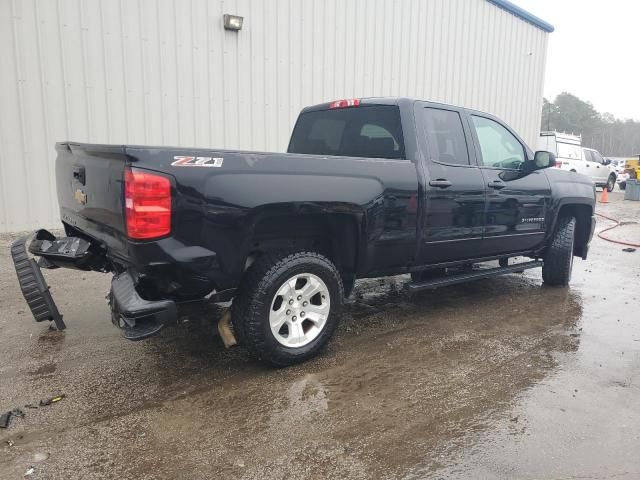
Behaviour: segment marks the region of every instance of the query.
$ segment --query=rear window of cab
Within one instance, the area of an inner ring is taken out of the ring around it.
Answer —
[[[310,111],[301,114],[294,129],[288,149],[289,153],[376,158],[405,159],[405,153],[399,108],[393,105],[361,105],[357,107]]]

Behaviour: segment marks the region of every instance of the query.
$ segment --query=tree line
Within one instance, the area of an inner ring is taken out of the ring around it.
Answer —
[[[583,146],[596,149],[605,156],[614,157],[629,157],[640,153],[640,121],[629,119],[623,120],[616,118],[610,113],[599,113],[590,102],[584,101],[572,94],[564,92],[556,96],[552,103],[544,97],[542,110],[541,131],[556,131],[581,135]]]

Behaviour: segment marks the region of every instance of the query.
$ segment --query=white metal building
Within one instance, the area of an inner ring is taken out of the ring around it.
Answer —
[[[69,140],[92,142],[284,150],[297,113],[303,106],[341,98],[373,96],[410,96],[462,105],[490,112],[504,119],[533,145],[538,134],[548,34],[554,28],[504,0],[0,0],[0,231],[18,231],[40,226],[59,227],[54,178],[55,141]],[[223,13],[245,17],[241,31],[223,29]]]

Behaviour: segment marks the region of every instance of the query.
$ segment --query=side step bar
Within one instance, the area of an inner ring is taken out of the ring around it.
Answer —
[[[409,291],[414,292],[442,287],[479,279],[486,278],[511,273],[517,273],[527,269],[542,267],[544,263],[540,260],[530,261],[502,267],[490,268],[456,274],[449,276],[445,276],[422,282],[408,284]]]
[[[20,287],[24,297],[36,321],[40,322],[47,320],[54,322],[58,330],[64,330],[66,327],[62,317],[51,295],[47,284],[36,261],[28,256],[26,246],[29,236],[25,236],[15,241],[11,247],[11,254],[18,278]]]

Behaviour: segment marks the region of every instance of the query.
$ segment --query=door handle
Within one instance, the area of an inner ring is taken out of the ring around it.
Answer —
[[[451,186],[451,182],[445,179],[435,179],[437,180],[433,180],[429,181],[429,185],[433,187],[442,188],[447,188]]]
[[[79,182],[80,184],[84,185],[86,184],[86,180],[85,167],[83,166],[75,166],[73,170],[73,178]]]
[[[499,180],[496,180],[488,183],[488,187],[490,187],[496,189],[501,189],[505,187],[506,185],[505,183]]]

